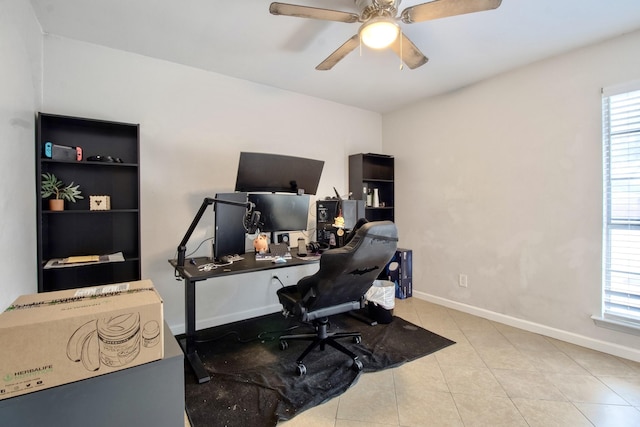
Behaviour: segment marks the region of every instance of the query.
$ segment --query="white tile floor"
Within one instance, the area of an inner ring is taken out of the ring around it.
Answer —
[[[394,314],[441,335],[454,340],[456,344],[433,354],[393,369],[362,375],[357,383],[345,393],[324,404],[304,412],[289,421],[280,423],[280,427],[451,426],[627,426],[640,426],[640,364],[511,327],[413,298],[397,300]]]

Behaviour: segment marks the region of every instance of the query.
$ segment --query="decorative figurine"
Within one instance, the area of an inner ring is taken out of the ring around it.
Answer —
[[[256,252],[260,253],[264,253],[268,251],[268,238],[266,234],[260,234],[254,239],[253,244],[254,248]]]

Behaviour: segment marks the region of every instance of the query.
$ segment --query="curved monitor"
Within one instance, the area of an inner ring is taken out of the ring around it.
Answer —
[[[246,192],[275,192],[298,193],[301,189],[306,194],[316,194],[324,163],[323,161],[297,157],[264,153],[241,152],[238,169],[235,191]]]
[[[249,194],[248,200],[255,204],[255,209],[261,213],[259,229],[265,232],[294,231],[301,231],[307,229],[310,199],[309,195],[273,194]]]

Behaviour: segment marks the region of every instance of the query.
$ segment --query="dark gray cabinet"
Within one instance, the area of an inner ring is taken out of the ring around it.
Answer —
[[[36,141],[36,170],[38,291],[42,292],[136,280],[141,279],[140,242],[140,208],[139,125],[49,114],[39,113],[37,118]],[[66,184],[73,183],[78,184],[84,198],[75,203],[65,202],[65,211],[50,211],[47,199],[41,199],[41,173],[53,173]],[[61,268],[46,268],[48,260],[73,256],[110,254],[122,252],[125,262],[97,263]],[[67,147],[81,147],[83,160],[52,158],[46,157],[44,147],[46,142]],[[90,210],[90,195],[99,196],[110,196],[110,210]],[[86,161],[95,156],[114,161]]]
[[[4,427],[38,426],[57,427],[119,427],[130,426],[177,427],[184,426],[184,356],[182,350],[166,324],[164,324],[164,357],[159,360],[119,371],[0,401],[0,424]]]

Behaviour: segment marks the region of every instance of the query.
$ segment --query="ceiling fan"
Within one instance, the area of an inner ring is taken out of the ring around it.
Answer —
[[[398,10],[401,0],[354,0],[361,14],[334,10],[275,2],[271,3],[269,10],[271,14],[348,23],[361,23],[359,31],[336,50],[317,66],[316,70],[329,70],[362,43],[372,48],[381,49],[390,46],[394,51],[409,68],[414,69],[423,65],[428,61],[427,57],[408,39],[400,29],[398,21],[408,24],[476,12],[495,9],[499,7],[502,0],[435,0],[405,8],[398,16]]]

